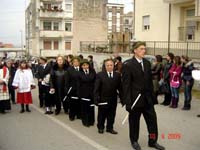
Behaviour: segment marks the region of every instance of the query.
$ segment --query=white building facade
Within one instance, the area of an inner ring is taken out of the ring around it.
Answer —
[[[199,42],[200,40],[200,0],[150,0],[152,1],[146,0],[135,0],[135,36],[136,40],[151,41],[166,41],[170,39],[170,41],[184,41]]]

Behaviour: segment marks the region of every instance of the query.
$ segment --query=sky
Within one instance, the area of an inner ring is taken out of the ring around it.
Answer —
[[[10,43],[14,44],[15,47],[21,47],[21,45],[22,41],[24,46],[25,44],[25,9],[28,4],[30,0],[1,0],[0,3],[0,42],[6,43]],[[109,0],[110,3],[121,3],[125,4],[125,13],[133,10],[132,0]],[[21,40],[21,36],[23,35],[23,40]]]

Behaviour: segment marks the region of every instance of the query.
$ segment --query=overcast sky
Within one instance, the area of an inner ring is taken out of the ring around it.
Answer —
[[[0,3],[0,42],[7,43],[13,43],[15,46],[20,47],[21,45],[21,33],[23,33],[23,44],[25,44],[25,40],[24,36],[25,30],[25,5],[27,6],[29,2],[29,0],[1,0]],[[109,0],[109,2],[116,3],[124,3],[125,5],[125,12],[127,12],[133,10],[132,1],[134,0]]]

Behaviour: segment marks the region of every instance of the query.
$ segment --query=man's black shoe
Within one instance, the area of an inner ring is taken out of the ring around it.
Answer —
[[[112,129],[113,130],[106,130],[106,132],[108,132],[112,134],[118,134],[118,132]]]
[[[153,144],[149,144],[149,147],[156,148],[154,149],[161,150],[165,150],[165,148],[157,143]]]
[[[55,111],[55,115],[59,115],[60,113],[60,111],[56,110]]]
[[[105,133],[104,132],[104,130],[102,129],[98,129],[98,133],[101,134]]]
[[[70,121],[74,121],[75,119],[75,117],[69,117]]]
[[[132,143],[132,146],[134,150],[141,150],[141,149],[140,145],[136,142]]]

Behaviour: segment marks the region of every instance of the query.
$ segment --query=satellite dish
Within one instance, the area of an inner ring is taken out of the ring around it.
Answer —
[[[200,81],[200,70],[193,70],[192,73],[192,77],[196,80]]]

